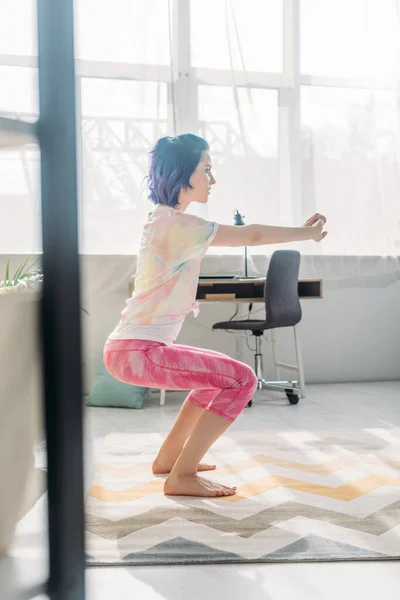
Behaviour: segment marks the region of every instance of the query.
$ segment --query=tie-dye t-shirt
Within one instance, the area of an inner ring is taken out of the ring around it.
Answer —
[[[218,229],[218,224],[193,215],[186,214],[166,205],[157,205],[144,228],[138,258],[133,295],[126,302],[120,322],[110,335],[109,339],[143,339],[163,342],[169,345],[175,341],[179,333],[186,315],[192,310],[196,317],[200,308],[195,300],[199,277],[201,260],[215,237]]]

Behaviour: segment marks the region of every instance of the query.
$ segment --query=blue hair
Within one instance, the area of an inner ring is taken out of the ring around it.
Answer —
[[[196,169],[204,153],[209,150],[208,143],[202,138],[193,134],[187,133],[172,137],[168,136],[159,139],[150,153],[151,159],[148,179],[149,198],[155,204],[163,204],[175,207],[178,203],[179,194],[182,189],[192,189],[190,182],[191,176]]]

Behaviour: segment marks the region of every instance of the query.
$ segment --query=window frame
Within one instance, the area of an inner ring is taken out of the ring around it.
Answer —
[[[278,94],[278,128],[279,202],[280,217],[283,222],[300,222],[306,208],[308,212],[317,210],[313,200],[303,198],[301,180],[301,88],[305,86],[334,87],[357,89],[371,89],[394,90],[393,85],[386,81],[310,75],[300,73],[301,34],[300,29],[300,0],[282,0],[283,20],[282,42],[283,46],[283,73],[235,71],[235,86],[247,88],[275,89]],[[170,38],[171,42],[171,66],[123,63],[76,59],[75,68],[76,75],[78,139],[78,173],[80,218],[83,218],[81,143],[81,78],[97,78],[163,82],[167,84],[168,124],[171,131],[199,131],[198,85],[232,86],[231,70],[191,67],[191,52],[190,31],[191,27],[190,8],[191,0],[169,0],[172,13]],[[0,54],[0,66],[8,66],[37,68],[36,56]],[[201,215],[207,218],[209,209],[205,205],[200,207]],[[321,255],[324,249],[320,245],[315,251]],[[35,116],[25,114],[24,119]]]

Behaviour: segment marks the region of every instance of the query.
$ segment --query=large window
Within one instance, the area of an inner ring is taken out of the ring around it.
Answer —
[[[160,136],[192,131],[208,139],[217,183],[207,206],[192,206],[191,212],[225,223],[232,223],[235,208],[250,222],[297,225],[316,210],[328,214],[330,235],[321,245],[302,244],[302,252],[334,254],[397,254],[400,246],[399,157],[400,123],[399,115],[400,29],[395,0],[189,0],[76,0],[76,66],[79,125],[80,239],[82,253],[135,253],[139,245],[142,226],[151,208],[144,189],[150,149]],[[35,0],[1,0],[0,13],[0,114],[34,119],[37,115]],[[0,236],[0,252],[36,250],[40,248],[38,155],[34,148],[0,151],[0,221],[8,223],[7,234]]]
[[[229,2],[214,0],[190,0],[190,33],[191,61],[193,67],[198,67],[239,71],[243,70],[264,73],[268,72],[281,73],[283,68],[283,46],[282,42],[283,20],[283,0],[233,0]]]
[[[136,248],[144,218],[150,209],[143,181],[148,171],[148,153],[155,140],[167,133],[167,83],[153,82],[122,81],[111,79],[83,78],[81,89],[82,122],[83,208],[82,228],[83,248],[93,253],[132,253]]]
[[[198,90],[199,122],[198,133],[209,141],[217,185],[214,187],[207,214],[219,222],[233,224],[232,214],[236,208],[243,212],[247,223],[260,221],[262,212],[264,221],[275,222],[279,220],[279,211],[276,203],[271,203],[268,207],[268,198],[277,198],[279,193],[278,132],[278,95],[276,90],[240,88],[236,90],[231,86],[199,85]]]
[[[76,57],[87,60],[157,65],[170,65],[169,7],[169,0],[75,0],[76,26]]]
[[[38,148],[32,146],[13,149],[0,149],[0,221],[2,225],[2,231],[0,237],[0,253],[26,253],[41,250],[40,207],[40,191],[39,180],[40,160]],[[6,66],[0,65],[0,115],[34,121],[38,115],[37,72],[33,67]],[[0,21],[0,38],[4,41],[1,37],[3,22]]]
[[[399,167],[395,136],[398,118],[394,93],[387,91],[377,91],[372,94],[368,90],[346,88],[309,86],[301,88],[302,152],[302,197],[310,203],[310,209],[315,206],[329,215],[329,228],[340,233],[346,254],[353,248],[355,254],[390,254],[390,239],[399,239],[400,211],[399,193],[400,189]],[[335,249],[335,240],[326,239],[326,247]]]
[[[398,65],[398,39],[399,29],[396,5],[396,0],[300,0],[301,4],[300,20],[301,48],[301,73],[311,75],[329,77],[346,77],[356,79],[390,80]]]

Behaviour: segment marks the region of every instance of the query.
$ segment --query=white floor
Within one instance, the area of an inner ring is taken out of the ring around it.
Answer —
[[[346,600],[359,596],[366,600],[379,596],[384,600],[397,600],[400,596],[400,561],[242,565],[177,566],[88,568],[86,574],[87,594],[88,600],[123,600],[138,597],[148,600],[196,600],[220,597],[241,600],[248,597],[254,600],[331,600],[339,598]],[[232,427],[238,430],[258,429],[262,427],[274,429],[311,429],[400,428],[400,382],[322,385],[307,386],[307,397],[295,406],[290,405],[281,394],[268,392],[258,393],[251,408],[247,408]],[[185,394],[168,392],[165,407],[159,407],[159,397],[155,393],[143,410],[106,409],[86,408],[85,439],[85,490],[89,489],[96,459],[106,434],[113,432],[160,432],[161,437],[167,433],[175,418]],[[19,526],[12,560],[2,565],[0,560],[1,600],[13,597],[9,589],[17,579],[21,585],[30,585],[43,577],[45,558],[44,516],[46,508],[44,496]],[[24,535],[37,547],[29,550],[21,545]],[[39,466],[42,458],[38,455]]]

